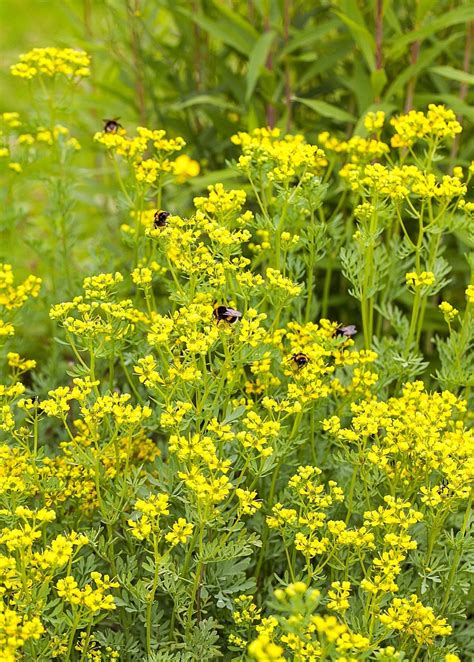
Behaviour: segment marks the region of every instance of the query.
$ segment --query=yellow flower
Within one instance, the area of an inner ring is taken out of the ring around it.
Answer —
[[[90,75],[90,56],[84,51],[79,49],[67,48],[45,47],[47,48],[35,48],[24,54],[20,55],[19,62],[10,67],[12,75],[27,79],[31,79],[38,75],[42,75],[50,77],[57,75],[62,75],[71,80],[86,77]]]
[[[349,598],[351,586],[350,582],[346,581],[340,582],[341,581],[331,582],[331,590],[328,591],[328,596],[330,600],[327,605],[329,609],[342,613],[349,608]]]
[[[23,171],[21,164],[17,162],[10,162],[8,165],[9,168],[13,171],[19,174]]]
[[[443,314],[446,322],[450,322],[458,315],[459,311],[452,306],[452,305],[445,301],[443,301],[438,307]]]
[[[415,272],[410,272],[406,273],[406,285],[412,288],[417,289],[425,287],[429,287],[435,283],[435,277],[433,273],[424,271],[419,274]]]
[[[439,618],[435,617],[432,607],[426,607],[421,603],[416,595],[411,595],[410,598],[394,598],[386,612],[382,612],[379,617],[380,621],[389,628],[403,632],[404,635],[414,637],[418,643],[425,644],[431,644],[436,636],[444,636],[450,634],[452,630],[451,626],[447,624],[446,618]]]
[[[256,500],[257,494],[255,491],[251,491],[240,488],[236,488],[235,493],[239,500],[239,509],[242,514],[246,514],[251,515],[253,514],[262,507],[262,502]]]
[[[468,303],[474,303],[474,284],[470,284],[465,291],[465,293]]]
[[[180,517],[172,526],[172,530],[165,535],[165,539],[169,542],[172,547],[180,543],[185,544],[190,536],[192,535],[194,527],[192,523],[187,522],[185,519]]]
[[[378,131],[383,128],[384,123],[385,119],[385,113],[382,111],[368,112],[364,118],[364,126],[369,133],[374,133]]]
[[[199,175],[200,169],[199,163],[191,158],[186,154],[182,154],[176,158],[173,164],[173,171],[176,177],[178,183],[183,183],[188,179]]]
[[[463,130],[457,119],[454,112],[441,105],[429,104],[427,113],[411,110],[406,114],[393,118],[390,122],[395,128],[396,134],[391,141],[393,147],[409,147],[414,144],[417,140],[422,139],[426,140],[431,138],[443,140],[447,138],[452,138]]]

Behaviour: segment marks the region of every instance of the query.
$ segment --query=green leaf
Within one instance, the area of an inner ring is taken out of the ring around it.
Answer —
[[[450,66],[446,65],[447,66],[435,66],[430,68],[430,72],[440,75],[446,78],[470,85],[474,85],[474,75],[468,73]]]
[[[304,29],[297,32],[291,33],[288,43],[278,54],[278,58],[282,59],[289,54],[300,48],[307,48],[311,46],[315,43],[320,44],[322,38],[326,33],[337,29],[339,22],[337,19],[332,19],[316,26],[311,24],[309,28]]]
[[[229,110],[237,110],[236,106],[225,99],[221,97],[208,94],[201,94],[192,97],[184,101],[176,103],[168,107],[173,110],[178,110],[201,105],[208,105]]]
[[[276,35],[276,31],[270,31],[263,34],[257,41],[250,54],[246,81],[246,85],[245,102],[247,103],[252,95],[261,72],[262,67],[264,66],[273,42]]]
[[[374,99],[375,98],[379,97],[388,80],[385,70],[383,69],[377,69],[371,72],[371,80]]]
[[[188,183],[193,192],[204,189],[211,184],[214,184],[218,182],[225,182],[234,181],[237,183],[239,180],[239,176],[234,169],[226,168],[225,169],[217,170],[191,179]]]
[[[243,33],[246,33],[250,39],[255,40],[258,38],[259,34],[252,24],[245,19],[242,15],[245,12],[238,13],[230,8],[226,3],[221,0],[213,0],[213,3],[217,10],[226,18],[228,22],[232,24]]]
[[[352,50],[353,44],[349,38],[344,40],[335,40],[332,42],[330,52],[324,55],[315,53],[314,59],[316,60],[311,66],[307,67],[304,73],[296,82],[298,89],[304,89],[305,84],[312,82],[314,77],[321,75],[328,75],[328,72],[333,72],[336,65],[344,59]]]
[[[368,66],[371,71],[375,70],[375,43],[373,35],[367,28],[365,24],[364,18],[357,4],[356,0],[345,0],[340,3],[341,11],[334,12],[349,29],[355,42],[361,51]]]
[[[415,99],[417,105],[422,107],[426,106],[430,103],[439,103],[444,104],[448,107],[452,108],[456,114],[466,117],[471,121],[474,121],[474,108],[466,102],[462,101],[455,94],[444,94],[440,95],[434,94],[428,94],[416,94]]]
[[[212,37],[235,49],[243,55],[247,56],[252,44],[252,37],[249,35],[238,26],[234,25],[227,20],[214,21],[203,14],[195,14],[192,12],[178,7],[176,10],[186,16],[204,30]]]
[[[470,6],[459,7],[427,22],[423,27],[409,32],[402,36],[398,37],[394,44],[387,53],[387,58],[398,59],[405,50],[407,46],[417,40],[422,40],[428,37],[433,37],[437,32],[457,24],[465,24],[474,19],[474,5]]]
[[[424,51],[423,50],[416,63],[405,68],[401,72],[385,92],[384,97],[385,100],[389,100],[399,92],[404,90],[406,85],[411,78],[418,75],[422,71],[428,67],[439,55],[442,52],[455,40],[459,37],[455,34]]]
[[[357,101],[357,108],[359,114],[364,112],[368,105],[372,103],[374,98],[370,76],[364,63],[361,59],[357,59],[354,63],[353,71],[351,76],[341,77],[341,84],[352,92]]]
[[[351,122],[355,121],[355,117],[347,111],[341,109],[336,106],[323,101],[309,99],[305,99],[300,97],[293,97],[293,101],[300,102],[313,110],[321,116],[330,118],[336,121],[345,122]]]

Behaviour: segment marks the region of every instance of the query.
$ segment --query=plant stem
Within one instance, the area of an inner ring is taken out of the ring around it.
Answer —
[[[148,596],[148,601],[146,609],[146,645],[148,657],[151,657],[152,653],[151,643],[152,621],[152,612],[158,581],[160,566],[160,562],[161,558],[159,553],[157,533],[156,532],[153,536],[154,569],[152,588]]]
[[[474,494],[474,488],[471,488],[470,495],[467,504],[461,529],[458,535],[459,539],[451,565],[444,596],[440,611],[440,615],[444,613],[448,604],[451,590],[453,583],[460,561],[463,549],[463,545],[464,539],[470,520],[472,503]]]

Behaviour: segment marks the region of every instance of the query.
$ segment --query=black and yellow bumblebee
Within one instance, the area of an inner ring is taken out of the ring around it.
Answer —
[[[295,364],[298,368],[301,368],[305,366],[310,362],[310,358],[305,354],[301,352],[297,352],[299,353],[294,353],[290,358]]]
[[[242,313],[235,309],[225,306],[221,305],[214,308],[213,315],[217,322],[224,321],[230,324],[234,323],[242,317]]]
[[[156,229],[164,227],[167,225],[167,218],[171,215],[169,211],[159,210],[155,212],[154,216],[153,227]]]
[[[452,495],[452,491],[449,489],[449,485],[448,480],[444,476],[437,490],[437,493],[441,496],[448,496]]]
[[[335,331],[335,336],[338,337],[345,337],[349,338],[356,334],[357,333],[357,329],[355,325],[348,325],[346,326],[339,326]]]
[[[110,133],[114,134],[118,132],[118,130],[123,126],[117,121],[121,118],[115,118],[111,119],[103,119],[104,125],[103,131],[106,133]]]

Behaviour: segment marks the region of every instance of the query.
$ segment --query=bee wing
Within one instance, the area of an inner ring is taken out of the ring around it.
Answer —
[[[349,336],[355,335],[357,333],[357,329],[355,325],[349,325],[345,327],[344,326],[342,330],[344,334],[344,335]]]
[[[242,313],[232,308],[226,308],[226,314],[230,315],[234,317],[238,317],[238,318],[242,317]]]

